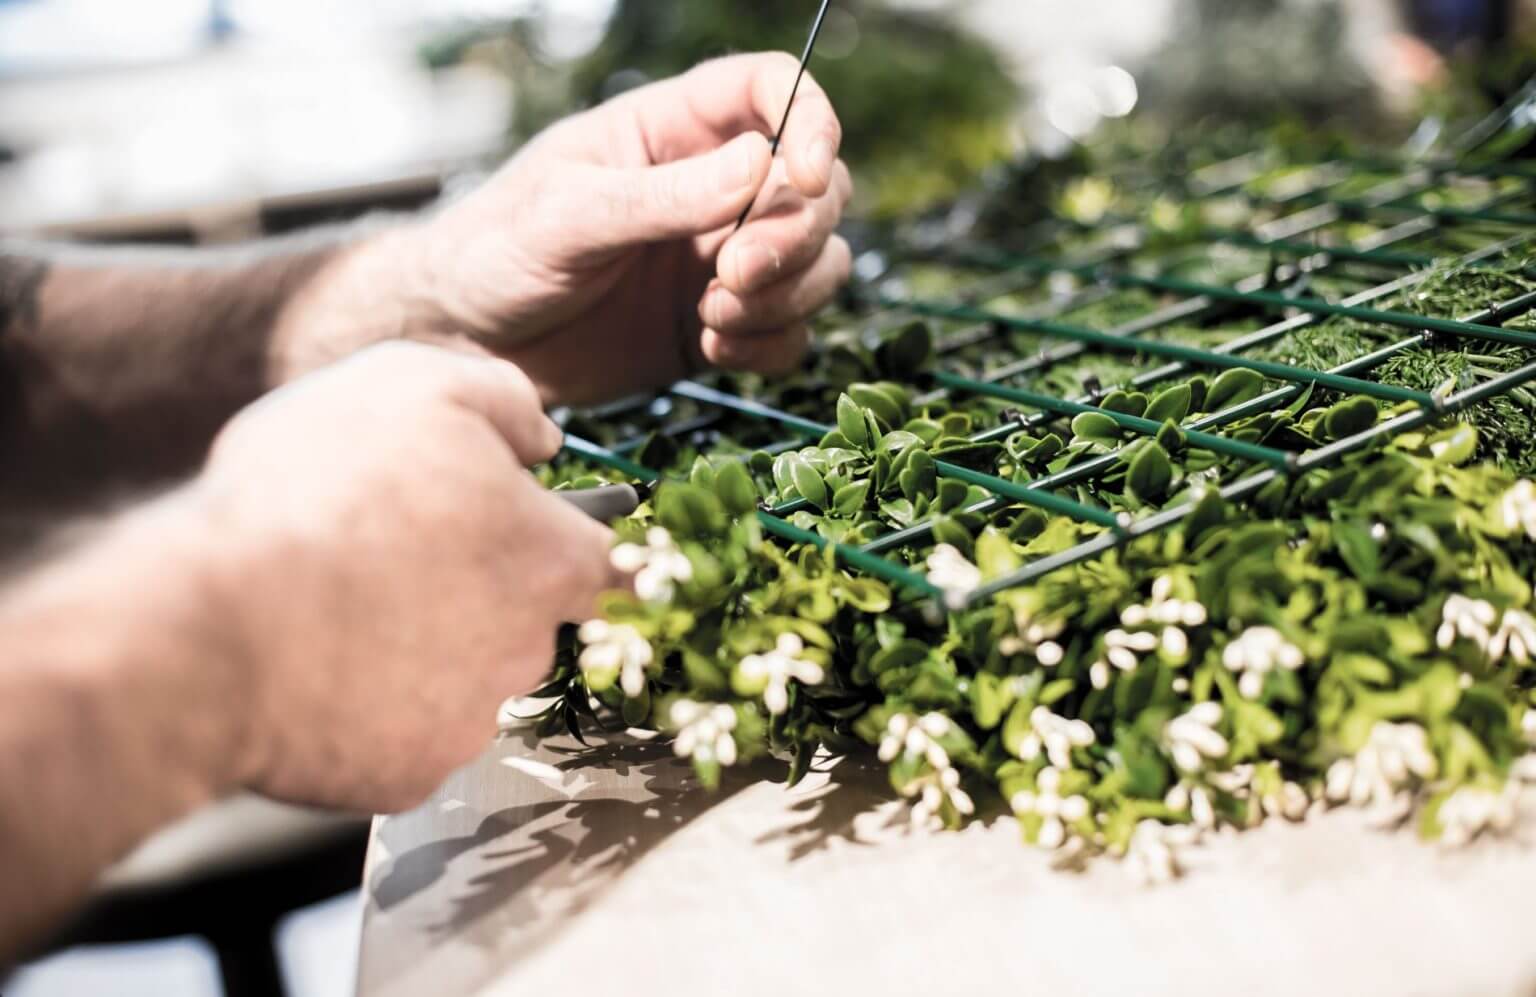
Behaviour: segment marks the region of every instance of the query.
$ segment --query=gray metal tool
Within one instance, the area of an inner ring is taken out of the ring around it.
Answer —
[[[644,499],[640,488],[627,484],[617,484],[582,490],[559,491],[555,494],[595,520],[605,523],[631,515]]]

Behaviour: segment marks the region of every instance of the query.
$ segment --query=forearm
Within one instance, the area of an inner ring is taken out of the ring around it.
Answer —
[[[5,379],[0,414],[0,454],[8,469],[1,497],[8,502],[69,499],[115,482],[135,486],[183,473],[199,461],[214,433],[230,415],[293,373],[403,330],[390,228],[338,230],[285,241],[221,251],[0,247],[0,375]]]
[[[242,739],[239,650],[208,628],[219,617],[214,577],[205,565],[210,549],[193,500],[185,493],[159,500],[111,525],[72,555],[15,583],[0,598],[0,965],[33,942],[89,890],[99,872],[151,831],[213,798],[234,779],[233,762]]]

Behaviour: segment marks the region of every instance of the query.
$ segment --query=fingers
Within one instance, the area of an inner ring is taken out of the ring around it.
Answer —
[[[832,236],[810,267],[755,293],[737,294],[718,282],[708,290],[700,304],[699,315],[706,327],[727,336],[744,336],[776,330],[803,320],[827,304],[850,276],[852,261],[849,245],[840,237]]]
[[[806,325],[797,324],[788,328],[766,334],[747,337],[722,335],[714,330],[705,330],[701,340],[702,353],[712,365],[727,370],[755,373],[771,377],[788,375],[799,367],[810,347],[812,334]]]
[[[756,212],[756,216],[738,233],[732,236],[721,250],[717,267],[722,284],[733,293],[744,295],[763,289],[812,265],[824,250],[853,194],[853,182],[846,165],[840,161],[835,164],[833,182],[827,193],[820,198],[808,199],[788,189],[783,189]]]
[[[531,465],[551,459],[563,444],[563,432],[544,412],[538,390],[520,368],[507,361],[408,342],[393,342],[366,349],[344,363],[344,373],[367,381],[366,391],[388,395],[423,388],[441,393],[448,400],[484,418],[507,443],[522,464]]]
[[[786,52],[732,56],[704,64],[678,79],[695,114],[719,128],[750,127],[771,135],[780,125],[799,71],[799,60]],[[833,182],[834,166],[841,148],[842,127],[830,100],[811,73],[805,73],[784,130],[780,153],[787,162],[790,182],[805,197],[821,197]]]
[[[614,538],[612,532],[530,478],[524,513],[532,518],[551,540],[550,546],[557,550],[558,563],[553,565],[552,584],[548,593],[554,612],[562,621],[580,623],[596,616],[598,598],[607,592],[629,588],[629,579],[611,565],[610,556]]]
[[[588,183],[572,185],[571,196],[581,200],[582,210],[572,214],[573,224],[592,227],[581,241],[585,246],[605,248],[694,236],[719,229],[735,221],[756,196],[773,167],[768,142],[760,134],[743,134],[710,153],[643,169],[594,169],[587,171]]]
[[[780,125],[799,69],[797,58],[781,52],[739,55],[706,62],[682,76],[640,88],[606,105],[607,112],[639,126],[645,145],[657,162],[666,162],[700,154],[745,131],[771,136]],[[807,72],[791,110],[780,151],[787,164],[789,178],[796,190],[808,197],[821,197],[832,183],[833,167],[841,148],[842,127],[828,97],[811,74]]]

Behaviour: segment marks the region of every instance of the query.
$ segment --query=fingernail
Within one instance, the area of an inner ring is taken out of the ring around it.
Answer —
[[[733,193],[750,185],[753,179],[754,164],[751,144],[746,142],[735,142],[721,166],[719,175],[720,193]]]
[[[829,138],[822,136],[813,141],[808,153],[808,158],[810,166],[820,180],[830,182],[832,176],[833,166],[836,156],[836,152]]]
[[[760,286],[777,270],[778,261],[776,255],[762,243],[749,243],[736,249],[733,255],[736,283],[739,289],[747,290]]]

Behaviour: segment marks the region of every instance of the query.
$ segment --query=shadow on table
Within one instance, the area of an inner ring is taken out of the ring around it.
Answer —
[[[377,835],[392,856],[369,877],[368,898],[384,915],[397,915],[384,950],[373,953],[379,968],[408,966],[448,940],[494,953],[488,961],[502,973],[553,934],[616,881],[621,873],[679,829],[750,786],[784,777],[783,765],[770,761],[727,771],[717,791],[701,788],[687,762],[674,756],[670,742],[616,734],[587,748],[562,738],[540,740],[527,728],[508,731],[497,750],[465,776],[475,785],[474,799],[512,804],[485,815],[464,804],[451,811],[452,784],[424,809],[385,821]],[[418,911],[411,911],[413,898],[422,898]]]

